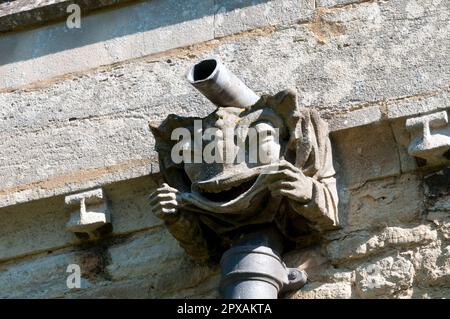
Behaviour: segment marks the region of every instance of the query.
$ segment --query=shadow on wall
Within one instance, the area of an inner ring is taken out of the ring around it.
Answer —
[[[0,66],[20,61],[24,61],[51,54],[100,42],[174,25],[193,20],[197,20],[207,17],[213,17],[217,12],[224,13],[240,8],[257,5],[272,0],[182,0],[152,0],[130,5],[117,10],[109,10],[100,14],[95,14],[83,17],[81,12],[81,28],[69,29],[64,22],[22,32],[7,34],[0,37]],[[199,32],[186,28],[185,33]],[[213,19],[210,26],[213,27]]]

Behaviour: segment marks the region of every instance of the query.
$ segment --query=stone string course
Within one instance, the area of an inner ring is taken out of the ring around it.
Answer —
[[[218,54],[230,69],[259,94],[273,93],[291,86],[297,90],[302,104],[319,110],[329,123],[338,172],[342,229],[329,233],[320,246],[288,252],[285,257],[289,267],[298,267],[308,271],[310,282],[302,289],[283,298],[450,298],[450,174],[447,168],[422,168],[406,151],[405,121],[408,117],[449,109],[449,4],[442,0],[351,1],[345,0],[318,0],[305,17],[288,8],[298,6],[297,1],[257,1],[258,5],[236,8],[238,1],[225,1],[229,6],[201,19],[216,22],[213,34],[193,40],[196,44],[181,41],[155,52],[137,50],[135,56],[120,53],[117,59],[101,57],[81,70],[59,68],[60,74],[46,73],[45,78],[35,78],[31,72],[24,77],[29,83],[2,83],[3,90],[0,94],[0,283],[0,297],[55,297],[216,298],[220,270],[215,266],[193,264],[148,209],[147,195],[160,183],[153,138],[148,128],[148,121],[162,121],[169,113],[204,116],[213,110],[213,106],[185,82],[184,73],[197,59]],[[102,186],[110,201],[113,233],[99,242],[83,243],[64,229],[71,212],[64,204],[64,195]],[[66,266],[73,263],[80,264],[83,273],[82,289],[70,290],[66,287]],[[25,67],[31,59],[0,65],[1,82],[15,69]],[[172,33],[190,37],[192,32],[175,24]],[[49,55],[41,55],[33,63],[50,62]],[[257,18],[267,9],[273,14],[266,20]],[[80,46],[64,53],[75,58]],[[116,48],[128,47],[121,37]],[[12,38],[0,38],[0,48]],[[55,51],[54,61],[59,61],[62,51]],[[147,30],[149,38],[159,30]]]

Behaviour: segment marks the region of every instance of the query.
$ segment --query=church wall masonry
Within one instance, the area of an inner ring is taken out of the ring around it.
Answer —
[[[155,40],[162,29],[150,28],[139,35],[153,44],[134,51],[126,49],[113,59],[94,50],[92,59],[51,68],[62,54],[78,59],[84,44],[58,49],[31,58],[15,41],[38,33],[46,42],[49,29],[64,29],[63,21],[1,35],[0,42],[0,70],[0,297],[217,298],[220,277],[219,266],[193,262],[150,210],[148,197],[163,181],[158,162],[154,138],[147,123],[159,123],[172,113],[184,116],[206,116],[216,108],[185,80],[186,71],[201,59],[214,55],[259,95],[276,93],[287,88],[296,89],[301,107],[316,108],[329,125],[339,197],[339,217],[341,228],[327,233],[320,244],[287,252],[283,257],[288,267],[305,270],[310,278],[302,289],[281,296],[287,298],[450,298],[450,160],[444,148],[448,146],[449,84],[449,4],[440,0],[352,1],[321,1],[258,1],[244,6],[242,1],[223,1],[223,6],[215,8],[200,0],[204,16],[182,21],[182,9],[178,22],[164,26],[173,32],[174,43],[161,45]],[[86,202],[86,210],[107,215],[82,220],[82,231],[95,236],[87,238],[68,229],[68,222],[79,207],[66,197],[97,189],[95,200]],[[125,43],[140,43],[130,23],[130,33],[117,39],[100,36],[89,45],[108,47],[108,41],[118,41],[117,48],[132,48]],[[91,13],[86,19],[105,19],[112,14],[122,17],[137,4],[151,10],[151,1]],[[81,270],[81,288],[69,289],[66,283],[69,264],[78,264]],[[424,122],[429,123],[430,143],[423,147],[416,140],[426,133]],[[208,23],[209,32],[191,37],[197,24]],[[174,1],[153,1],[168,11]],[[31,66],[38,62],[47,67],[44,73]]]

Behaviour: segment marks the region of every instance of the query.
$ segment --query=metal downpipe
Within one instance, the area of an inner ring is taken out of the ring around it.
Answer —
[[[219,107],[233,107],[248,108],[253,105],[259,100],[259,96],[250,89],[238,78],[222,64],[220,60],[216,58],[208,58],[197,63],[187,72],[187,78],[190,83],[214,104]]]

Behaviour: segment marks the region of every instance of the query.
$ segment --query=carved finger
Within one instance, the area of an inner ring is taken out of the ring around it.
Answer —
[[[301,169],[295,166],[291,163],[285,160],[281,160],[279,164],[279,168],[282,169],[287,169],[297,173],[302,173]]]
[[[285,189],[276,189],[271,192],[272,196],[275,197],[288,196],[288,195],[290,191]]]
[[[176,193],[180,192],[176,189],[170,186],[166,183],[163,183],[160,188],[157,189],[157,191],[162,192],[170,192]]]
[[[158,202],[165,200],[176,200],[176,194],[172,193],[174,192],[167,193],[163,193],[157,192],[156,194],[151,196],[150,199],[150,205],[154,205],[157,201]]]
[[[289,170],[285,169],[285,170],[278,171],[266,173],[263,175],[267,176],[265,178],[268,183],[270,183],[279,180],[295,181],[299,178],[297,174]]]
[[[156,197],[159,201],[166,200],[176,200],[177,197],[175,193],[171,192],[169,193],[159,193]]]
[[[170,200],[168,201],[164,201],[160,202],[161,207],[168,208],[174,208],[178,207],[178,202],[175,200]]]
[[[295,184],[288,182],[284,180],[278,180],[268,185],[269,190],[273,191],[281,189],[290,190],[296,189],[295,188]]]
[[[165,214],[175,214],[177,213],[177,209],[173,208],[162,208],[161,212],[162,211]]]

